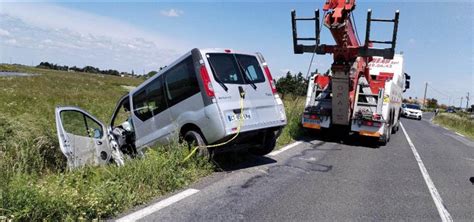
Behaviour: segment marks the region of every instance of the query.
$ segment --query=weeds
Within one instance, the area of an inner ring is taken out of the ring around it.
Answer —
[[[280,147],[290,143],[296,139],[302,134],[302,130],[300,126],[301,118],[304,108],[305,98],[296,96],[286,95],[284,100],[285,110],[287,118],[287,126],[283,130],[280,136],[277,141],[277,146]]]
[[[438,124],[442,125],[455,131],[463,134],[471,138],[472,139],[474,139],[474,119],[470,118],[469,115],[465,114],[441,113],[442,114],[438,114],[434,119],[434,122]]]

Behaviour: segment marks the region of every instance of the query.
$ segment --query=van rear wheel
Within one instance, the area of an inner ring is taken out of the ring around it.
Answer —
[[[210,154],[209,149],[207,148],[203,138],[200,133],[193,130],[190,130],[184,134],[184,140],[186,141],[189,151],[192,151],[194,148],[199,147],[197,151],[197,155],[211,159],[209,158],[211,157]]]
[[[265,133],[264,141],[263,142],[260,146],[249,149],[249,152],[255,155],[263,156],[269,153],[275,148],[276,144],[277,136],[275,132],[273,131],[269,131]]]

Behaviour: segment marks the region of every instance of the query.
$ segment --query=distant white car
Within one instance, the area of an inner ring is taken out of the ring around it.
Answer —
[[[403,104],[402,107],[403,112],[402,112],[404,117],[410,118],[414,118],[420,120],[422,119],[422,113],[421,108],[419,105],[415,104]]]

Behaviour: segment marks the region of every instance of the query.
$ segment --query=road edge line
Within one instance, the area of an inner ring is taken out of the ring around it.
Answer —
[[[450,214],[443,203],[443,201],[434,184],[429,175],[427,170],[422,161],[420,156],[415,147],[409,136],[402,123],[400,123],[400,125],[410,147],[415,157],[426,184],[429,190],[433,200],[435,204],[442,221],[445,222],[452,222],[453,220]]]
[[[136,221],[153,213],[162,209],[190,196],[199,192],[199,190],[195,189],[187,189],[183,191],[156,203],[144,208],[129,214],[116,220],[117,222],[121,222]]]
[[[293,143],[285,146],[278,150],[272,152],[267,155],[269,156],[275,156],[279,154],[296,146],[304,142],[300,141],[297,141]]]

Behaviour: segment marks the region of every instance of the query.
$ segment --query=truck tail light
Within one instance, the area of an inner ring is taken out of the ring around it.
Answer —
[[[277,93],[276,85],[273,79],[269,69],[267,65],[264,65],[264,70],[270,85],[271,89],[272,89],[272,93],[275,94]]]
[[[209,75],[205,66],[206,65],[201,65],[200,69],[200,73],[204,86],[207,96],[212,97],[216,96],[212,86]]]
[[[362,121],[362,125],[374,127],[380,127],[381,125],[381,123],[380,122],[366,121]]]
[[[381,115],[376,113],[373,114],[373,119],[376,120],[380,120],[381,119]]]

